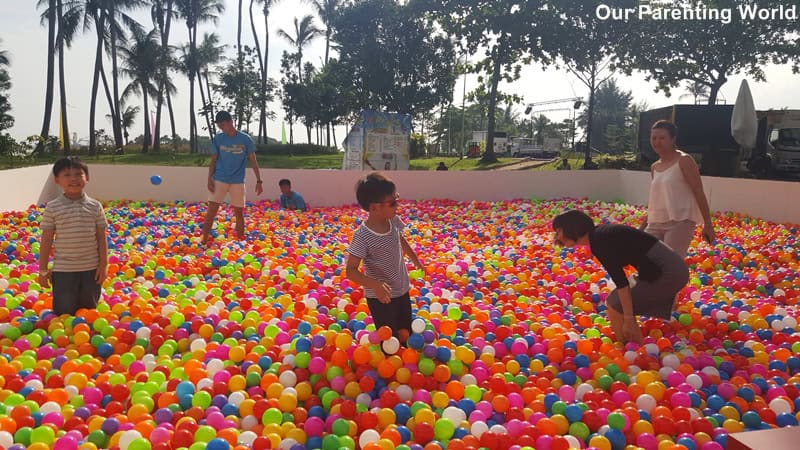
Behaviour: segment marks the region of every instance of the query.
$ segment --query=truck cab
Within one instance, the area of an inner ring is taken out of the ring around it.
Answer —
[[[776,111],[764,111],[759,113],[759,138],[749,166],[752,171],[760,175],[766,175],[777,172],[792,173],[796,174],[800,173],[800,110],[778,110]]]

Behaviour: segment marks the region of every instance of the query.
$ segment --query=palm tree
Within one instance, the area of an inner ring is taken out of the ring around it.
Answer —
[[[136,115],[140,112],[140,106],[126,106],[120,117],[120,126],[123,131],[124,140],[124,144],[128,146],[128,138],[129,136],[128,129],[132,127],[135,120]],[[109,121],[113,122],[115,119],[110,114],[105,116]]]
[[[184,19],[186,24],[189,37],[189,44],[188,51],[184,51],[184,63],[190,63],[184,68],[189,69],[187,75],[189,79],[190,85],[189,101],[190,127],[189,133],[190,137],[190,152],[198,152],[196,140],[197,131],[194,100],[194,83],[199,71],[196,48],[197,48],[197,25],[202,22],[211,21],[216,24],[219,15],[224,11],[225,7],[224,3],[220,0],[176,0],[176,6],[180,14]]]
[[[47,49],[47,76],[44,113],[42,127],[40,134],[42,138],[34,151],[38,153],[44,148],[43,143],[49,135],[50,122],[51,118],[54,93],[54,68],[56,33],[57,24],[56,15],[56,0],[39,0],[37,4],[40,7],[45,6],[46,10],[41,17],[41,24],[47,24],[48,28]]]
[[[10,59],[7,51],[5,50],[0,50],[0,66],[8,67],[10,64]],[[0,39],[0,44],[2,43],[2,39]]]
[[[324,64],[328,64],[330,43],[330,39],[333,29],[333,22],[334,22],[339,4],[339,0],[310,0],[319,17],[325,26],[325,47]]]
[[[261,78],[261,92],[266,92],[268,80],[267,68],[269,49],[269,27],[268,23],[269,11],[271,7],[278,3],[279,0],[250,0],[250,16],[251,28],[258,58]],[[252,9],[254,3],[262,4],[262,11],[264,16],[265,34],[265,43],[263,57],[259,40],[255,27]],[[267,131],[266,126],[267,114],[265,96],[263,96],[260,107],[258,143],[264,142],[267,137]]]
[[[150,127],[150,122],[148,102],[148,97],[158,95],[158,88],[156,83],[160,65],[159,61],[162,55],[158,39],[158,31],[154,29],[146,34],[138,30],[133,33],[131,46],[119,48],[122,60],[122,73],[132,80],[123,93],[123,99],[132,94],[141,94],[143,99],[144,133],[144,142],[142,152],[147,153],[149,144],[152,139]]]
[[[298,79],[302,84],[302,60],[303,50],[313,39],[322,34],[322,30],[318,29],[313,22],[313,16],[307,15],[300,19],[294,17],[294,36],[290,35],[284,29],[279,29],[277,35],[285,39],[290,44],[296,48],[297,59]]]
[[[693,98],[693,103],[697,105],[699,101],[707,102],[709,98],[710,91],[710,87],[707,85],[696,81],[692,81],[687,83],[686,87],[687,93],[680,96],[679,99],[689,97]]]
[[[158,92],[156,110],[155,134],[157,138],[154,144],[153,152],[158,152],[160,147],[160,135],[161,113],[165,95],[167,96],[167,100],[170,113],[170,122],[173,139],[176,135],[174,117],[171,106],[170,95],[175,89],[170,80],[168,73],[172,62],[171,49],[169,45],[169,36],[172,19],[178,16],[178,12],[173,8],[174,0],[150,0],[152,5],[151,8],[151,17],[154,25],[159,33],[163,55],[160,60],[160,64],[158,76]],[[167,86],[172,85],[172,92]]]
[[[214,132],[213,118],[214,114],[214,103],[212,97],[212,92],[209,80],[209,67],[218,63],[221,61],[226,45],[218,45],[219,41],[219,36],[215,33],[204,33],[202,42],[197,49],[198,61],[198,75],[202,75],[199,79],[199,89],[204,112],[210,137],[213,138]],[[240,122],[242,116],[237,109],[236,116]],[[203,87],[203,80],[205,80],[206,90],[204,94]]]

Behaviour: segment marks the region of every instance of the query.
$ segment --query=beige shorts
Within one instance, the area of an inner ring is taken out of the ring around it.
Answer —
[[[244,207],[245,203],[245,183],[231,184],[215,180],[215,188],[214,192],[210,192],[208,200],[215,203],[222,204],[229,193],[230,195],[230,204],[234,207]]]

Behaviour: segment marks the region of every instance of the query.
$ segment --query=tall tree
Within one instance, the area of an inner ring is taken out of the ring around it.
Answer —
[[[315,26],[313,16],[307,15],[301,18],[303,19],[294,18],[294,35],[290,34],[283,29],[278,29],[278,36],[284,39],[295,48],[297,56],[297,61],[298,79],[301,84],[303,81],[302,64],[303,50],[318,36],[323,32]]]
[[[259,59],[261,80],[261,91],[266,93],[269,80],[267,71],[269,50],[269,16],[270,8],[279,2],[279,0],[251,0],[250,7],[250,12],[251,26],[257,54]],[[265,43],[263,49],[263,56],[257,31],[256,30],[252,8],[254,3],[259,3],[262,7],[262,11],[264,19]],[[259,106],[259,125],[258,142],[260,143],[267,138],[267,108],[266,103]]]
[[[497,160],[493,150],[498,87],[501,80],[511,82],[519,78],[522,65],[534,60],[548,62],[547,43],[555,33],[558,25],[553,9],[548,7],[548,1],[526,0],[427,0],[429,8],[438,19],[446,31],[455,37],[463,49],[473,54],[482,49],[482,58],[474,66],[476,70],[484,74],[488,80],[489,86],[488,117],[486,150],[481,161],[492,162]]]
[[[197,49],[198,60],[197,63],[199,89],[203,106],[203,110],[210,138],[213,138],[215,131],[213,119],[215,111],[215,105],[212,96],[211,85],[209,79],[209,69],[213,66],[219,63],[222,59],[225,45],[219,45],[219,36],[215,33],[204,33],[203,39]],[[244,58],[244,52],[241,57],[237,55],[236,63],[239,64],[239,69],[244,75],[244,60],[239,58]],[[241,126],[241,118],[238,117],[241,113],[240,107],[236,106],[234,113],[237,117],[238,125]],[[205,82],[205,91],[202,83]]]
[[[451,98],[455,79],[453,68],[455,61],[453,44],[430,20],[422,16],[416,6],[404,5],[394,0],[367,0],[341,8],[335,22],[333,40],[338,47],[341,66],[350,73],[347,83],[354,89],[357,103],[353,107],[355,113],[363,109],[380,109],[414,115],[434,108]]]
[[[170,83],[169,74],[170,69],[174,64],[171,52],[173,51],[169,45],[169,37],[172,23],[172,19],[177,17],[178,13],[174,8],[174,0],[151,0],[151,18],[154,26],[158,31],[160,39],[160,47],[163,54],[159,60],[160,62],[158,76],[158,92],[156,106],[155,133],[157,138],[154,144],[153,152],[158,152],[160,147],[160,139],[161,113],[165,95],[169,98],[170,93],[168,87]],[[168,102],[170,111],[170,122],[173,139],[176,134],[174,119],[171,109],[171,102]]]
[[[685,88],[687,92],[686,94],[682,94],[678,99],[683,99],[689,97],[693,99],[693,104],[698,104],[702,101],[707,101],[709,96],[710,90],[709,86],[699,82],[695,81],[690,81],[692,82],[687,82]]]
[[[61,143],[65,154],[70,154],[70,145],[68,121],[67,101],[66,96],[66,86],[64,60],[64,52],[65,42],[69,28],[68,22],[64,15],[64,0],[57,0],[56,5],[56,14],[58,27],[58,31],[56,39],[56,45],[58,56],[59,87],[60,101],[60,128],[63,139]]]
[[[44,148],[43,144],[47,139],[49,135],[50,124],[54,94],[54,67],[56,44],[56,32],[57,28],[56,9],[56,0],[39,0],[37,6],[45,7],[45,12],[41,17],[41,24],[47,24],[48,29],[47,42],[47,61],[46,78],[45,101],[42,126],[40,134],[42,139],[37,145],[34,151],[38,153]]]
[[[189,62],[187,74],[190,86],[189,97],[190,130],[189,131],[190,151],[194,153],[198,152],[197,141],[197,132],[195,103],[194,84],[199,72],[197,49],[197,24],[210,21],[216,24],[219,14],[225,11],[225,4],[220,0],[176,0],[176,6],[186,24],[189,40],[188,51],[184,52],[185,62]]]
[[[611,78],[598,87],[595,94],[595,103],[593,111],[593,121],[592,136],[587,137],[587,142],[593,142],[596,148],[618,152],[625,151],[628,142],[620,137],[627,129],[630,119],[630,114],[633,98],[631,92],[622,90],[617,84],[615,79]],[[578,116],[577,121],[580,126],[586,126],[588,119],[588,109]]]
[[[334,24],[340,3],[340,0],[307,0],[310,1],[320,19],[325,26],[325,45],[324,64],[328,64],[329,56],[330,42]]]
[[[684,81],[696,82],[709,87],[708,104],[716,104],[720,89],[732,74],[745,74],[757,81],[766,81],[763,67],[768,63],[787,63],[792,57],[797,58],[800,53],[797,46],[796,21],[786,20],[762,20],[739,16],[738,8],[757,8],[786,7],[786,2],[779,0],[763,0],[756,3],[737,0],[693,0],[690,5],[696,9],[732,9],[731,20],[660,20],[656,17],[634,22],[638,26],[625,38],[624,56],[620,60],[627,74],[637,70],[644,72],[647,80],[655,80],[658,84],[656,89],[670,95],[672,89]]]
[[[162,56],[158,38],[158,31],[154,29],[147,33],[137,30],[132,35],[132,43],[127,47],[119,47],[122,61],[122,73],[130,78],[132,82],[124,89],[123,98],[133,94],[140,94],[143,100],[144,132],[144,140],[142,153],[147,153],[152,139],[148,101],[148,97],[154,97],[158,96],[157,77],[159,70],[159,60]]]
[[[10,128],[14,123],[14,118],[9,114],[8,114],[11,109],[10,103],[6,95],[11,86],[10,78],[7,69],[10,64],[10,58],[6,50],[0,50],[0,132]]]
[[[605,128],[598,133],[594,132],[594,120],[595,98],[597,89],[614,74],[623,40],[630,40],[629,34],[630,26],[628,21],[604,19],[598,12],[598,7],[603,4],[613,8],[634,7],[636,2],[632,0],[593,0],[577,2],[566,0],[555,0],[552,5],[563,21],[557,32],[557,37],[561,44],[555,51],[568,70],[580,80],[589,90],[586,118],[586,142],[583,167],[586,169],[598,167],[591,160],[592,139],[604,135]]]

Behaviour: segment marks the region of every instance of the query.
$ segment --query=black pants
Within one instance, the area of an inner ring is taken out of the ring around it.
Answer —
[[[409,293],[391,299],[390,303],[386,304],[382,303],[376,298],[367,298],[367,303],[375,325],[376,330],[383,326],[389,326],[394,336],[398,338],[398,331],[405,328],[410,334],[411,328],[412,316],[411,303]]]
[[[96,269],[78,272],[53,272],[52,276],[53,294],[53,310],[56,315],[69,314],[74,315],[81,308],[91,309],[95,308],[99,299],[101,290],[101,286],[95,282]]]

